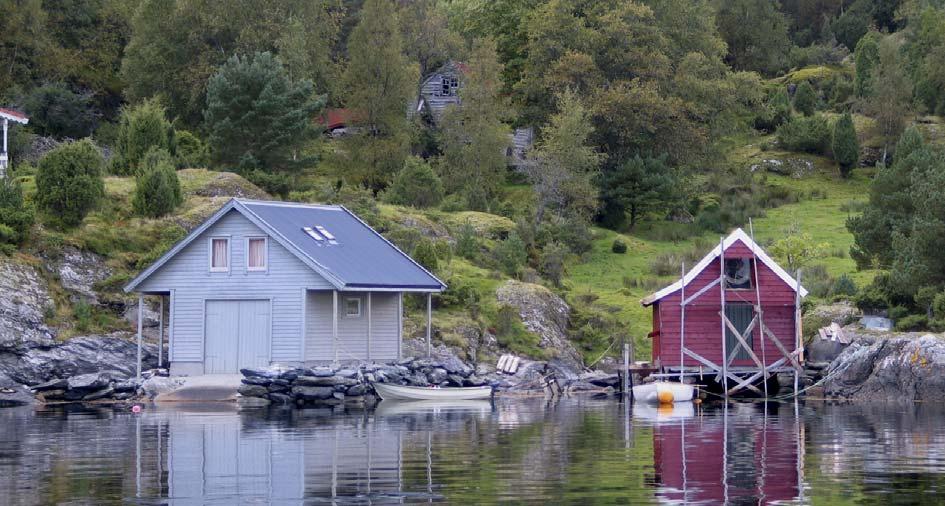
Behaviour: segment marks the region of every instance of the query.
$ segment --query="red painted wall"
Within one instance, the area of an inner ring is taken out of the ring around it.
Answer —
[[[721,365],[723,337],[719,286],[715,286],[685,307],[685,347],[716,364]],[[764,323],[770,329],[789,352],[795,349],[795,291],[760,260],[757,264]],[[653,361],[660,360],[661,366],[679,366],[680,348],[681,292],[677,291],[654,304],[654,331],[659,335],[653,342]],[[720,260],[716,259],[685,287],[686,298],[693,295],[720,276]],[[766,337],[764,358],[762,356],[760,326],[756,325],[753,334],[753,350],[768,366],[784,356]],[[726,290],[726,303],[737,302],[755,303],[756,295],[754,273],[751,290]],[[726,249],[725,258],[752,257],[751,249],[740,240]],[[750,358],[743,360],[734,360],[732,366],[754,366],[754,362]],[[686,366],[698,366],[703,365],[687,355],[683,360]]]

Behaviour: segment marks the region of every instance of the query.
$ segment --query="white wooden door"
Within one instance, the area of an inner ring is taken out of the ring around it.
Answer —
[[[262,367],[268,365],[270,324],[270,303],[266,300],[208,300],[206,304],[205,337],[205,374],[220,374],[237,373],[241,367]]]

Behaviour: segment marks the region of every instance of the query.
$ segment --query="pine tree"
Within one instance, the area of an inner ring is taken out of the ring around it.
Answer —
[[[140,164],[144,155],[154,148],[163,149],[170,151],[173,137],[173,128],[166,118],[164,107],[155,99],[149,99],[137,105],[123,109],[119,123],[119,129],[116,147],[116,155],[111,162],[111,171],[116,174],[127,175],[140,173]]]
[[[468,207],[475,210],[489,210],[494,204],[504,179],[507,162],[505,154],[510,142],[508,129],[501,120],[507,111],[507,105],[500,94],[502,66],[497,59],[494,42],[482,39],[474,44],[464,76],[460,95],[461,103],[448,108],[442,120],[442,141],[445,164],[445,177],[448,189],[463,196]]]
[[[87,139],[80,141],[61,145],[48,153],[40,160],[36,177],[36,201],[40,209],[44,210],[49,221],[55,224],[71,227],[80,224],[88,212],[96,206],[104,194],[104,183],[102,177],[104,161],[98,149]]]
[[[817,99],[816,95],[812,86],[807,81],[803,81],[797,88],[795,92],[794,103],[794,109],[806,116],[810,116],[815,112]]]
[[[873,71],[879,60],[879,47],[878,42],[881,37],[878,32],[869,32],[859,40],[856,45],[855,54],[855,71],[854,90],[857,97],[865,97],[871,94],[871,83]]]
[[[394,204],[425,208],[435,206],[442,200],[443,194],[442,182],[429,163],[417,157],[408,157],[403,168],[398,172],[385,195],[387,201]]]
[[[833,155],[834,159],[839,165],[842,176],[847,177],[859,161],[859,146],[856,132],[852,117],[848,112],[837,120],[833,127],[832,146]]]
[[[183,199],[180,183],[170,154],[163,150],[152,150],[146,155],[142,164],[142,173],[137,177],[135,193],[132,202],[135,213],[143,216],[155,218],[169,213],[182,203]]]
[[[325,104],[324,96],[313,100],[313,83],[307,80],[292,81],[279,59],[268,52],[254,54],[253,58],[232,56],[209,81],[207,92],[207,107],[204,113],[213,159],[220,166],[232,168],[255,169],[287,169],[295,164],[299,147],[313,136],[312,118]]]
[[[366,0],[360,14],[360,21],[350,36],[348,44],[349,63],[345,77],[346,95],[346,106],[354,112],[352,120],[353,134],[348,137],[347,155],[350,163],[350,172],[353,177],[377,191],[386,187],[394,173],[401,169],[408,153],[410,136],[406,107],[414,93],[418,75],[417,67],[409,62],[404,54],[397,13],[392,0]]]

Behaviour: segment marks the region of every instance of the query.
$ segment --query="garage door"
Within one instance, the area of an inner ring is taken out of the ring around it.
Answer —
[[[270,302],[266,300],[207,300],[206,305],[205,336],[205,374],[237,373],[241,367],[263,367],[269,365]]]

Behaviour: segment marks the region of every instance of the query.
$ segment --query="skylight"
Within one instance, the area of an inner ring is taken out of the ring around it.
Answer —
[[[325,240],[324,239],[318,232],[317,232],[310,227],[303,227],[303,231],[308,235],[315,240],[320,242]]]
[[[330,241],[331,241],[335,240],[335,236],[325,229],[324,227],[320,225],[316,225],[316,227],[315,227],[318,231],[322,235]]]

